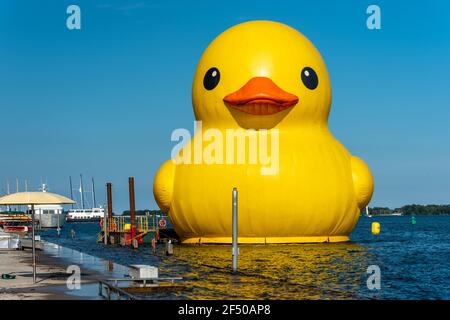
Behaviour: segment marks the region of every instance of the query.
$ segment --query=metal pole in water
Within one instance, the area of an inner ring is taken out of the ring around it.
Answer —
[[[239,252],[238,245],[238,193],[237,188],[233,188],[232,195],[232,268],[233,272],[236,272],[238,268],[238,256]]]
[[[171,239],[169,239],[166,243],[166,255],[173,255],[173,245]]]

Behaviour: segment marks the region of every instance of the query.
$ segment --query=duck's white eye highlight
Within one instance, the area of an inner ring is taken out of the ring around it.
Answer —
[[[308,89],[313,90],[318,86],[318,77],[316,72],[310,67],[304,67],[301,73],[301,79],[303,83]]]
[[[203,84],[205,89],[209,91],[209,90],[213,90],[218,84],[220,80],[220,74],[219,70],[215,67],[211,67],[206,73],[203,80]]]

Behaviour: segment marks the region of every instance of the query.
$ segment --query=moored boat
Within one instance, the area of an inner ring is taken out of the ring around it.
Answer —
[[[7,233],[0,231],[0,249],[17,249],[18,247],[19,239],[19,235],[14,234],[10,233]]]
[[[91,208],[87,209],[72,209],[67,212],[66,218],[66,222],[99,222],[101,218],[105,217],[104,216],[104,212],[105,212],[103,208]]]
[[[32,226],[31,221],[24,220],[22,221],[14,220],[16,221],[10,221],[6,222],[3,226],[3,231],[9,233],[15,233],[24,234],[32,230]]]
[[[92,208],[85,208],[85,201],[82,175],[80,175],[80,186],[78,190],[80,194],[80,208],[76,209],[73,208],[67,211],[66,216],[66,222],[99,222],[104,216],[105,211],[101,206],[97,207],[96,204],[95,191],[94,180],[92,177],[92,190],[88,192],[90,192],[92,196],[92,204],[91,202]],[[69,178],[71,194],[71,198],[73,198],[72,191],[72,181],[70,177]]]
[[[27,221],[29,220],[29,216],[26,213],[18,211],[13,211],[7,212],[9,211],[5,212],[1,212],[0,215],[0,228],[4,228],[3,227],[7,222],[16,221]]]

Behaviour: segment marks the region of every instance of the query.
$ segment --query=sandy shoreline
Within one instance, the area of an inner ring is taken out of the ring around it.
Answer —
[[[5,279],[0,279],[0,300],[42,300],[63,300],[84,299],[82,297],[70,294],[66,284],[67,279],[70,274],[66,273],[67,267],[71,264],[63,259],[51,256],[42,251],[37,251],[37,283],[33,284],[31,257],[31,250],[26,250],[22,251],[16,250],[0,250],[0,274],[8,273],[16,275],[16,279],[7,280]],[[96,283],[101,276],[98,272],[90,270],[83,269],[81,276],[81,285],[91,283]],[[93,297],[85,297],[88,299]]]

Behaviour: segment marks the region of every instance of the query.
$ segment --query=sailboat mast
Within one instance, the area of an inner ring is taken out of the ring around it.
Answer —
[[[19,179],[20,178],[16,177],[16,191],[18,194],[19,190]],[[17,207],[16,205],[16,211],[19,211],[21,208],[19,204]]]
[[[9,179],[7,179],[7,194],[10,194],[10,190]],[[7,205],[7,210],[8,212],[12,210],[11,209],[9,205]]]
[[[72,201],[73,199],[73,193],[72,180],[70,175],[69,177],[69,181],[70,191],[70,195]],[[72,209],[74,209],[74,205],[72,203],[71,207],[72,205]]]
[[[94,179],[92,176],[92,196],[93,204],[93,208],[94,208],[98,207],[96,206],[96,202],[95,189]]]
[[[84,194],[83,183],[82,176],[80,173],[80,187],[79,192],[80,190],[81,204],[81,209],[84,209]]]

